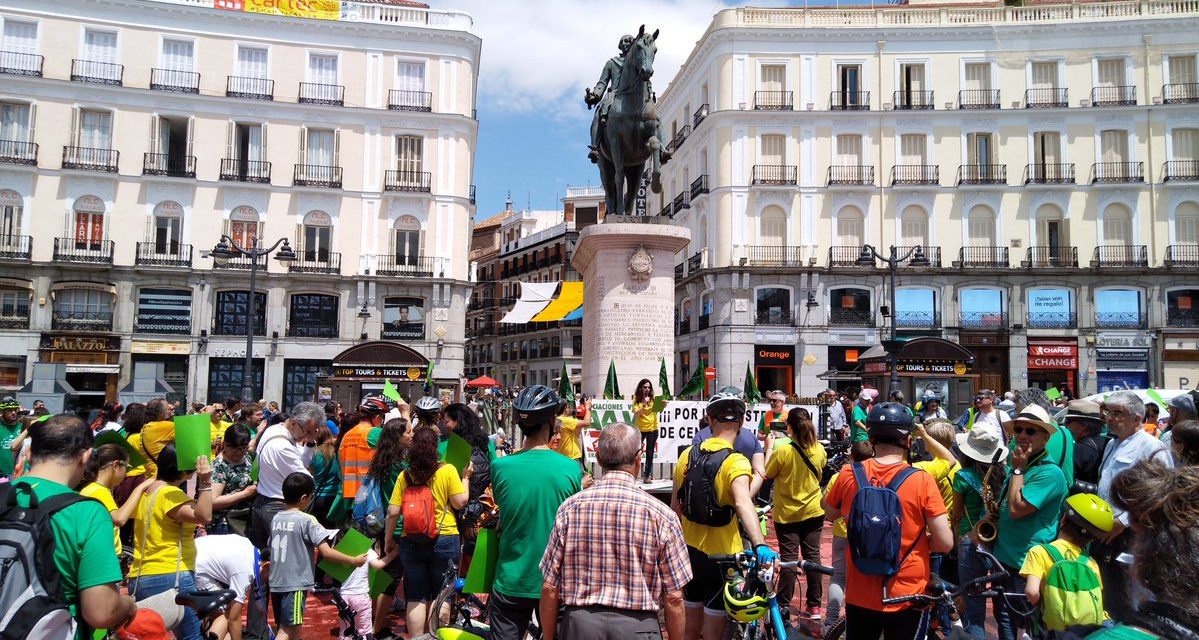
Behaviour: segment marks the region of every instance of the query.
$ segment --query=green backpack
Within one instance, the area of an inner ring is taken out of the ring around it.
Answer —
[[[1104,611],[1100,578],[1089,565],[1089,557],[1084,551],[1076,559],[1067,560],[1053,544],[1043,544],[1043,548],[1054,562],[1043,583],[1040,609],[1045,628],[1052,631],[1061,631],[1076,625],[1097,625],[1103,623]]]

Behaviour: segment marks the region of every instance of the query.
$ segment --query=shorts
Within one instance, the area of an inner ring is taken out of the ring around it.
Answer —
[[[709,558],[707,554],[689,545],[687,549],[693,574],[692,580],[683,587],[683,595],[684,603],[687,608],[696,608],[703,607],[705,615],[722,616],[726,615],[723,605],[723,594],[724,578],[718,565]]]
[[[270,592],[271,604],[274,611],[274,619],[277,627],[290,627],[303,625],[303,615],[306,603],[307,591],[301,590],[286,592]]]

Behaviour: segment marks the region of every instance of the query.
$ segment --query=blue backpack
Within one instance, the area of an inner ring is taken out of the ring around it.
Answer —
[[[354,499],[351,517],[352,522],[358,529],[369,537],[376,537],[384,532],[386,516],[386,507],[382,495],[382,490],[375,478],[369,477],[362,483]]]
[[[902,470],[885,486],[874,484],[866,477],[864,465],[855,461],[852,466],[857,487],[847,522],[847,538],[854,564],[858,571],[867,575],[890,577],[897,573],[903,562],[914,546],[901,555],[903,510],[897,492],[902,484],[918,470],[909,466]]]

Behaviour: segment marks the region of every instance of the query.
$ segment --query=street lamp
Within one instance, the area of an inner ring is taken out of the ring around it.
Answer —
[[[881,260],[886,263],[889,274],[890,298],[890,339],[881,341],[888,354],[888,365],[891,373],[889,395],[899,389],[899,378],[897,366],[897,353],[902,343],[896,336],[896,291],[895,287],[896,271],[899,265],[905,262],[914,267],[928,267],[932,265],[919,244],[905,252],[902,257],[898,255],[898,247],[891,245],[888,257],[880,254],[869,244],[863,245],[861,253],[856,261],[857,266],[870,267],[875,266],[875,260]]]
[[[257,236],[252,238],[250,247],[244,248],[227,235],[222,235],[218,243],[210,253],[217,265],[223,264],[229,259],[244,256],[250,259],[250,280],[245,330],[246,336],[246,350],[242,376],[242,388],[241,399],[244,404],[254,402],[252,395],[253,324],[256,314],[256,276],[259,258],[265,258],[278,249],[274,259],[282,263],[290,263],[296,259],[296,255],[292,249],[287,238],[281,238],[268,248],[260,249]]]

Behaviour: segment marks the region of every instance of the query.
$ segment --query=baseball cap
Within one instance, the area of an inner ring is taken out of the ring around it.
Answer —
[[[1198,393],[1192,391],[1183,393],[1173,397],[1169,402],[1169,406],[1181,411],[1186,412],[1192,415],[1199,415],[1199,407],[1197,407],[1197,397]]]

